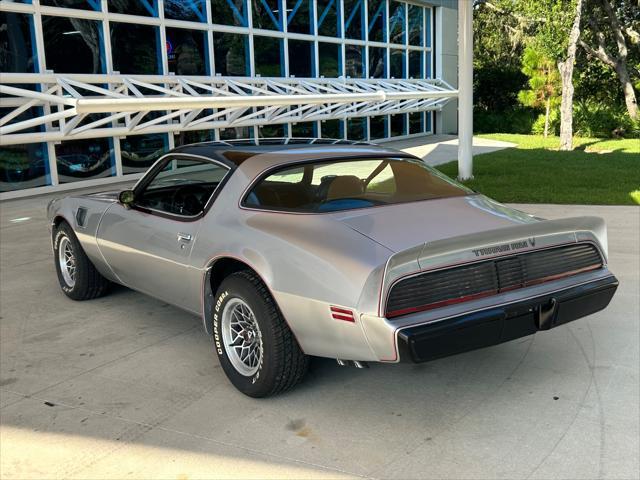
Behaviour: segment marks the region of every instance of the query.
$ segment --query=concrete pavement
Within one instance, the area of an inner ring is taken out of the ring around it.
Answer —
[[[78,303],[65,298],[57,284],[44,214],[47,196],[0,203],[0,478],[352,478],[590,478],[639,478],[639,319],[640,208],[524,205],[520,209],[548,218],[582,215],[602,215],[609,224],[610,265],[622,283],[608,310],[554,330],[502,345],[419,365],[373,365],[368,371],[337,367],[332,360],[315,360],[307,380],[292,392],[270,399],[256,400],[240,395],[226,380],[199,319],[149,297],[121,288],[102,299]]]

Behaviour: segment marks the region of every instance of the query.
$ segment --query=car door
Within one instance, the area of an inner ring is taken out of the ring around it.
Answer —
[[[189,310],[196,310],[200,305],[194,305],[194,297],[199,298],[186,290],[190,287],[190,270],[189,257],[206,213],[210,207],[221,183],[229,171],[228,167],[209,159],[182,154],[167,156],[156,164],[134,189],[134,201],[130,204],[114,203],[104,214],[97,233],[97,242],[102,254],[114,273],[124,285]]]

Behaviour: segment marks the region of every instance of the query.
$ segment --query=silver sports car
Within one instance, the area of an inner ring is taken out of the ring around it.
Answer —
[[[619,284],[607,267],[607,241],[604,221],[591,216],[549,221],[531,216],[498,203],[459,184],[406,153],[369,144],[321,139],[299,140],[261,140],[258,146],[252,141],[211,142],[179,147],[160,158],[131,190],[68,197],[52,201],[48,207],[56,269],[63,292],[76,301],[104,295],[112,282],[140,291],[202,316],[205,331],[210,335],[220,362],[230,381],[244,394],[260,398],[281,392],[300,382],[307,369],[309,356],[331,357],[343,365],[366,366],[368,362],[420,362],[512,340],[560,325],[606,308]]]

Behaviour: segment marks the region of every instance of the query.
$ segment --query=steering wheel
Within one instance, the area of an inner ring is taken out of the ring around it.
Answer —
[[[171,198],[171,207],[174,212],[183,215],[197,215],[204,207],[203,203],[196,193],[201,192],[205,197],[208,191],[205,186],[196,184],[189,184],[176,188]]]

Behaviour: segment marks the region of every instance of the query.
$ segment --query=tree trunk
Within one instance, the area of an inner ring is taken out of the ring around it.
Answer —
[[[577,45],[580,35],[580,25],[583,0],[577,0],[576,5],[576,11],[573,24],[569,36],[569,40],[566,60],[558,62],[562,85],[561,116],[560,139],[560,150],[569,151],[573,149],[572,139],[573,135],[572,123],[573,121],[573,96],[574,92],[573,79],[573,73],[575,61]]]
[[[634,120],[638,120],[638,107],[635,94],[626,65],[626,62],[621,62],[619,61],[616,66],[616,70],[624,92],[625,101],[629,116]]]
[[[546,104],[545,120],[544,133],[544,138],[548,138],[549,123],[550,111],[550,107],[551,99],[547,97]]]

